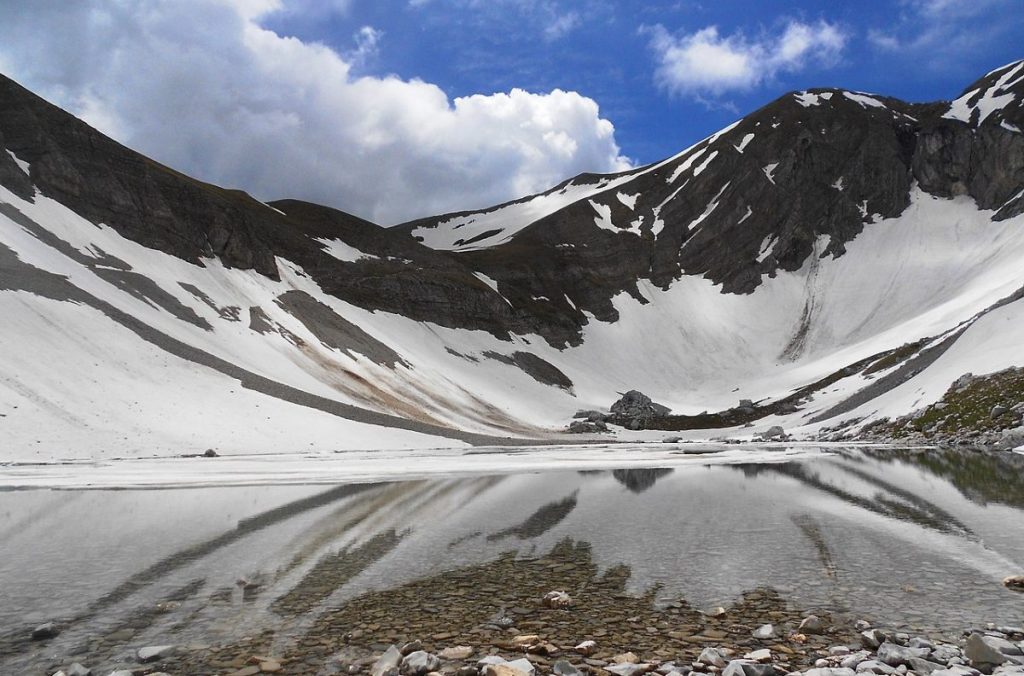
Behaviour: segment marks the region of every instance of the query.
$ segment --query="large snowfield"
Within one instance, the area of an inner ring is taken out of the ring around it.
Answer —
[[[645,306],[624,293],[614,300],[621,319],[614,323],[590,321],[581,346],[558,351],[536,336],[520,336],[510,345],[482,331],[456,330],[354,307],[324,293],[289,261],[279,259],[280,283],[250,271],[227,269],[213,258],[197,266],[126,240],[109,228],[91,224],[59,204],[38,194],[32,203],[0,189],[0,200],[57,239],[42,238],[6,213],[0,216],[0,241],[23,264],[64,277],[71,286],[141,322],[152,331],[266,379],[332,401],[452,428],[506,437],[553,438],[577,409],[606,408],[625,390],[637,388],[680,413],[721,410],[743,399],[780,397],[860,359],[922,338],[943,336],[1024,286],[1024,217],[996,223],[967,198],[941,199],[917,192],[904,215],[869,225],[840,258],[812,256],[801,270],[767,279],[752,295],[729,295],[705,279],[686,276],[666,290],[644,285]],[[0,367],[0,420],[8,450],[4,460],[22,462],[172,456],[215,450],[219,454],[329,453],[350,450],[458,448],[468,444],[448,436],[362,422],[256,390],[238,377],[171,352],[91,303],[48,297],[30,290],[0,291],[0,310],[5,318],[4,359]],[[918,376],[843,416],[867,420],[904,414],[935,400],[964,372],[985,373],[1024,363],[1024,306],[1017,300],[970,323],[951,349]],[[302,289],[400,354],[407,365],[388,366],[324,345],[275,301],[282,292]],[[808,434],[837,421],[807,422],[868,383],[862,376],[840,380],[800,413],[766,418],[751,428],[684,435],[704,439],[726,433],[748,437],[774,424]],[[555,365],[575,383],[571,392],[538,383],[514,366],[483,358],[474,364],[445,350],[467,355],[528,350]],[[124,262],[174,301],[101,275],[110,257]],[[280,331],[262,333],[251,328],[247,311],[257,306]],[[658,440],[664,433],[618,431],[619,440]]]

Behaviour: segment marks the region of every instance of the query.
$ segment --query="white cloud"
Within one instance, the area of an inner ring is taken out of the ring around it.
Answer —
[[[570,12],[553,16],[547,24],[544,29],[545,38],[549,40],[557,40],[571,32],[581,24],[581,17],[575,10]]]
[[[672,93],[688,93],[718,96],[728,91],[749,89],[769,80],[781,72],[799,71],[812,59],[820,65],[832,65],[837,61],[847,41],[847,35],[836,25],[821,20],[813,25],[791,20],[779,35],[766,35],[753,41],[739,32],[724,37],[714,25],[689,34],[673,35],[660,25],[645,29],[651,36],[651,46],[659,61],[656,76],[658,83]]]
[[[951,63],[964,62],[963,55],[976,51],[992,41],[1001,33],[1014,34],[1023,23],[1019,0],[901,0],[902,10],[898,18],[883,28],[875,28],[868,31],[869,42],[883,52],[913,55],[918,61],[934,68],[944,68]]]
[[[357,77],[352,69],[379,45],[380,32],[368,26],[357,34],[353,52],[343,56],[324,45],[281,36],[260,26],[258,19],[289,5],[275,0],[181,0],[170,4],[137,0],[66,3],[61,0],[4,4],[0,10],[0,60],[7,74],[145,154],[204,180],[244,188],[262,199],[293,197],[328,204],[385,223],[454,210],[485,206],[547,188],[570,175],[586,171],[618,171],[629,166],[616,144],[612,124],[601,117],[596,102],[575,92],[529,93],[521,90],[451,99],[436,84],[394,77]]]

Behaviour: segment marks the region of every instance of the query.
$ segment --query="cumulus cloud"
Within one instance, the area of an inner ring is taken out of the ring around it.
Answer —
[[[650,44],[658,61],[656,80],[663,87],[674,94],[720,95],[728,91],[751,89],[781,73],[802,70],[810,60],[825,66],[835,64],[848,41],[845,32],[837,25],[822,21],[812,24],[791,20],[778,35],[765,35],[757,39],[749,39],[741,32],[723,36],[715,25],[688,34],[674,35],[660,25],[644,29],[650,36]]]
[[[246,189],[261,199],[292,197],[326,203],[386,224],[435,213],[484,206],[547,188],[568,176],[584,171],[618,171],[630,166],[616,145],[613,124],[601,117],[596,102],[577,93],[558,90],[540,94],[519,90],[451,99],[436,84],[396,77],[361,77],[352,71],[381,44],[381,33],[369,26],[359,31],[345,55],[326,46],[276,34],[260,25],[260,18],[288,8],[279,0],[180,0],[172,3],[41,0],[31,3],[9,3],[0,8],[0,64],[6,73],[126,144],[177,169],[218,184]]]

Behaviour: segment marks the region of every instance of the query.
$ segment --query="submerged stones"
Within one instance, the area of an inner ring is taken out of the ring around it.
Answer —
[[[170,656],[175,653],[176,647],[173,645],[161,645],[159,646],[151,646],[140,648],[137,652],[137,657],[140,662],[145,663],[153,662],[161,660]]]
[[[542,598],[542,605],[547,608],[558,609],[567,608],[572,605],[573,601],[569,594],[563,591],[550,591]]]
[[[31,634],[31,639],[34,641],[38,641],[50,639],[59,635],[60,631],[56,624],[52,622],[48,622],[36,627]]]
[[[809,615],[802,620],[798,627],[798,631],[805,634],[813,634],[817,635],[825,633],[828,624],[816,615]]]

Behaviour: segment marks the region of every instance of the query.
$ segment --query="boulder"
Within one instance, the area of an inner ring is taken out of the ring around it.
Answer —
[[[567,429],[571,433],[579,434],[600,433],[609,431],[607,425],[602,421],[573,420]]]
[[[394,645],[390,646],[372,666],[370,672],[371,676],[397,676],[402,659],[402,655],[399,649]]]
[[[886,635],[881,631],[877,629],[870,629],[860,633],[860,639],[863,646],[869,649],[877,649],[882,643],[886,641]]]
[[[772,655],[769,649],[765,648],[765,649],[754,650],[744,655],[744,659],[760,663],[769,662],[772,660]]]
[[[763,440],[778,440],[783,439],[787,436],[784,430],[781,426],[775,426],[771,427],[760,435]]]
[[[419,640],[415,640],[406,643],[400,648],[400,652],[402,656],[406,656],[414,652],[423,650],[423,645]]]
[[[404,676],[423,676],[428,673],[437,670],[441,665],[440,659],[436,656],[423,650],[419,650],[406,655],[403,659],[400,666],[400,673]]]
[[[40,625],[33,630],[31,634],[31,639],[34,641],[45,640],[53,638],[59,635],[60,631],[54,622],[47,622],[47,623]]]
[[[669,408],[654,402],[646,395],[636,390],[630,390],[611,406],[612,414],[626,418],[634,418],[643,419],[668,415],[671,412]]]
[[[697,659],[699,663],[716,667],[720,669],[726,666],[727,662],[718,649],[712,647],[708,647],[703,649]]]
[[[927,648],[911,648],[898,645],[887,641],[881,644],[877,650],[877,660],[893,667],[903,664],[909,666],[909,660],[912,658],[923,658],[928,656],[930,652]]]
[[[620,663],[604,666],[605,670],[617,676],[638,676],[654,670],[655,665],[647,663]]]
[[[1009,660],[1000,649],[1001,643],[1009,643],[1002,640],[976,633],[972,633],[967,639],[964,650],[964,655],[975,668],[980,665],[995,666],[1000,665]]]
[[[556,676],[583,676],[583,673],[569,662],[565,660],[557,660],[552,666],[552,673]]]
[[[497,664],[489,664],[484,666],[481,672],[481,676],[531,676],[533,672],[527,672],[516,668],[507,663]]]
[[[800,633],[809,634],[823,634],[827,628],[827,623],[816,615],[809,615],[802,620],[799,625],[798,630]]]
[[[853,669],[840,667],[836,668],[816,668],[805,671],[804,676],[856,676],[856,673]]]
[[[766,624],[757,628],[752,634],[753,638],[761,640],[769,640],[777,637],[773,624]]]
[[[721,672],[721,676],[774,676],[776,672],[773,665],[769,663],[760,663],[745,659],[743,660],[733,660],[729,662],[725,669]]]

